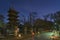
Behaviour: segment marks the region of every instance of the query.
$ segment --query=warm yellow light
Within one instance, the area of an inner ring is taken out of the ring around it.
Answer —
[[[15,32],[15,36],[18,36],[19,28],[16,28]]]
[[[21,34],[17,35],[20,37],[21,37]]]
[[[32,35],[34,35],[34,32],[32,32]]]
[[[40,32],[37,33],[40,34]]]

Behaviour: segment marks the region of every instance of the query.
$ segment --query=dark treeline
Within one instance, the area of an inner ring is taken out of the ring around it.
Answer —
[[[27,22],[25,16],[23,14],[22,18],[23,16],[23,20],[21,20],[21,18],[18,19],[19,16],[18,15],[19,11],[18,13],[17,11],[13,9],[9,9],[8,13],[8,17],[10,18],[6,19],[10,21],[6,23],[4,23],[4,18],[5,20],[4,15],[1,15],[0,13],[0,31],[3,29],[8,31],[11,32],[13,29],[13,31],[17,28],[19,28],[19,32],[25,34],[33,32],[35,32],[35,33],[39,31],[43,31],[52,30],[57,29],[55,30],[60,30],[59,28],[60,24],[60,11],[59,11],[55,13],[48,14],[44,16],[44,19],[38,18],[37,19],[38,13],[37,12],[33,12],[29,13],[29,16]],[[49,17],[50,21],[48,19]],[[10,29],[11,31],[9,31]],[[20,20],[19,21],[19,19],[20,19]],[[17,26],[17,27],[16,28],[16,26]]]

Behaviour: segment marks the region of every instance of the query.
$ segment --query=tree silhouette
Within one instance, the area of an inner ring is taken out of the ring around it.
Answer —
[[[5,26],[4,23],[4,16],[0,14],[0,27],[4,27]]]

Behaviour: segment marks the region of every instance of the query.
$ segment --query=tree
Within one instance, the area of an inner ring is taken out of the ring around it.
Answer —
[[[36,19],[34,23],[34,26],[35,32],[38,32],[40,28],[42,28],[43,21],[42,23],[43,20],[39,19]]]
[[[34,27],[34,24],[37,14],[36,12],[32,12],[29,14],[29,18],[30,20],[29,21],[31,25],[31,29],[33,32],[34,28],[33,30]]]
[[[24,25],[24,32],[25,34],[30,33],[31,33],[31,24],[29,22],[25,22]]]
[[[6,27],[6,24],[4,22],[4,18],[5,18],[1,13],[0,15],[0,33],[4,35],[6,35],[6,29],[5,31]]]
[[[58,30],[60,30],[60,26],[59,28],[60,24],[60,11],[59,11],[55,13],[54,16],[55,23],[57,31]]]
[[[36,12],[32,12],[29,14],[30,18],[30,24],[33,24],[37,15],[37,13]]]
[[[54,24],[53,28],[54,26],[54,29],[59,30],[60,20],[60,11],[57,12],[53,14],[50,14],[50,19],[52,19],[54,23],[52,24]]]
[[[52,28],[53,24],[54,23],[50,21],[46,21],[41,19],[38,19],[36,20],[34,25],[37,31],[40,31],[41,29],[44,30],[50,30]]]
[[[5,26],[4,21],[4,16],[0,14],[0,27],[4,28],[3,27]]]
[[[56,23],[60,24],[60,11],[58,12],[56,12],[55,17]]]
[[[45,21],[47,21],[49,17],[49,14],[43,16]]]

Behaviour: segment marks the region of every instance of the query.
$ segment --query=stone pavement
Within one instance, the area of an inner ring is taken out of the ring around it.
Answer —
[[[16,39],[18,38],[11,36],[3,37],[5,36],[0,36],[0,40],[26,40],[32,37],[32,35],[30,34],[26,35],[25,35],[20,38]]]

